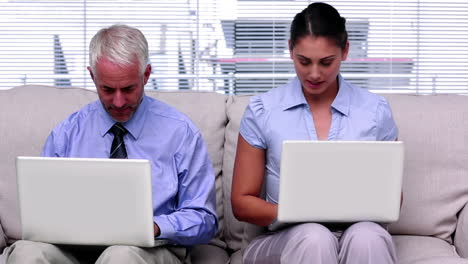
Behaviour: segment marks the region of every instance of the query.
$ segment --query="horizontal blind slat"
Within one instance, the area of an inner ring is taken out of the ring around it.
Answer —
[[[0,90],[27,83],[62,84],[56,80],[69,80],[73,86],[94,88],[86,71],[88,42],[98,29],[116,23],[125,23],[140,28],[147,37],[150,47],[150,59],[153,66],[153,73],[146,89],[183,89],[214,90],[227,93],[264,92],[286,82],[294,76],[294,68],[290,59],[287,44],[290,23],[295,14],[307,6],[309,1],[281,1],[149,0],[122,0],[106,1],[80,0],[41,1],[12,0],[0,2]],[[468,3],[463,0],[443,2],[432,0],[403,0],[399,1],[377,0],[342,0],[327,2],[335,6],[346,19],[351,48],[348,60],[342,63],[342,73],[349,81],[366,89],[375,89],[379,91],[448,92],[468,93],[468,43]]]

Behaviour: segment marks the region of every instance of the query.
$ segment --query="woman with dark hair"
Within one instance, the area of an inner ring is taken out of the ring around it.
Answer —
[[[396,140],[398,131],[387,101],[382,97],[351,85],[343,79],[339,72],[341,64],[348,55],[349,45],[344,19],[334,7],[324,3],[313,3],[296,15],[292,23],[289,44],[290,56],[294,63],[296,77],[287,84],[261,95],[252,97],[242,119],[235,162],[231,197],[233,212],[237,219],[261,226],[268,226],[273,223],[277,216],[277,209],[281,144],[285,140]],[[318,223],[297,224],[275,232],[269,232],[253,240],[243,253],[243,263],[360,263],[396,263],[395,248],[390,234],[380,225],[372,222],[360,222],[347,225],[326,225]],[[265,185],[265,200],[259,196]]]

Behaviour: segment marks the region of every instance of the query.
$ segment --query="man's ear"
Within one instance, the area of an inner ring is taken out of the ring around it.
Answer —
[[[94,83],[95,80],[94,75],[90,66],[88,66],[87,69],[88,70],[93,81]]]
[[[150,76],[151,72],[151,66],[149,63],[146,67],[144,74],[144,84],[145,86]]]

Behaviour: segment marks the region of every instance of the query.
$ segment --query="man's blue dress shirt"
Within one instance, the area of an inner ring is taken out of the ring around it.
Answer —
[[[166,104],[144,95],[142,102],[130,120],[123,124],[128,131],[124,138],[125,144],[129,159],[146,159],[150,161],[152,169],[153,206],[154,220],[160,228],[160,239],[165,239],[180,245],[190,245],[206,243],[216,234],[218,224],[216,214],[216,199],[214,183],[215,177],[205,144],[199,131],[188,117]],[[115,122],[105,110],[99,100],[86,106],[66,119],[53,129],[46,142],[41,156],[60,157],[109,158],[113,135],[109,130]],[[87,190],[83,190],[84,196]]]
[[[299,79],[296,77],[287,84],[281,87],[273,89],[264,94],[252,97],[241,121],[240,134],[251,146],[266,150],[266,168],[265,173],[267,202],[277,203],[278,199],[281,148],[283,140],[318,140],[312,114],[304,96]],[[399,132],[393,119],[390,107],[383,97],[349,84],[339,74],[338,79],[339,91],[331,106],[332,117],[331,126],[329,131],[328,140],[348,140],[395,141]]]

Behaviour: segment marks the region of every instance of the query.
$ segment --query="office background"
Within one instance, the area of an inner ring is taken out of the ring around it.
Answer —
[[[37,84],[94,88],[86,70],[88,56],[87,51],[90,38],[101,28],[116,23],[123,23],[140,28],[149,41],[153,75],[145,88],[167,90],[186,89],[215,91],[228,94],[260,93],[284,83],[295,75],[287,48],[289,24],[294,15],[313,1],[279,0],[275,1],[227,0],[55,0],[0,0],[0,90],[24,84]],[[468,3],[464,0],[436,1],[432,0],[338,0],[325,2],[334,5],[347,20],[351,49],[348,59],[342,66],[342,73],[345,78],[363,88],[381,92],[416,93],[468,93]]]

